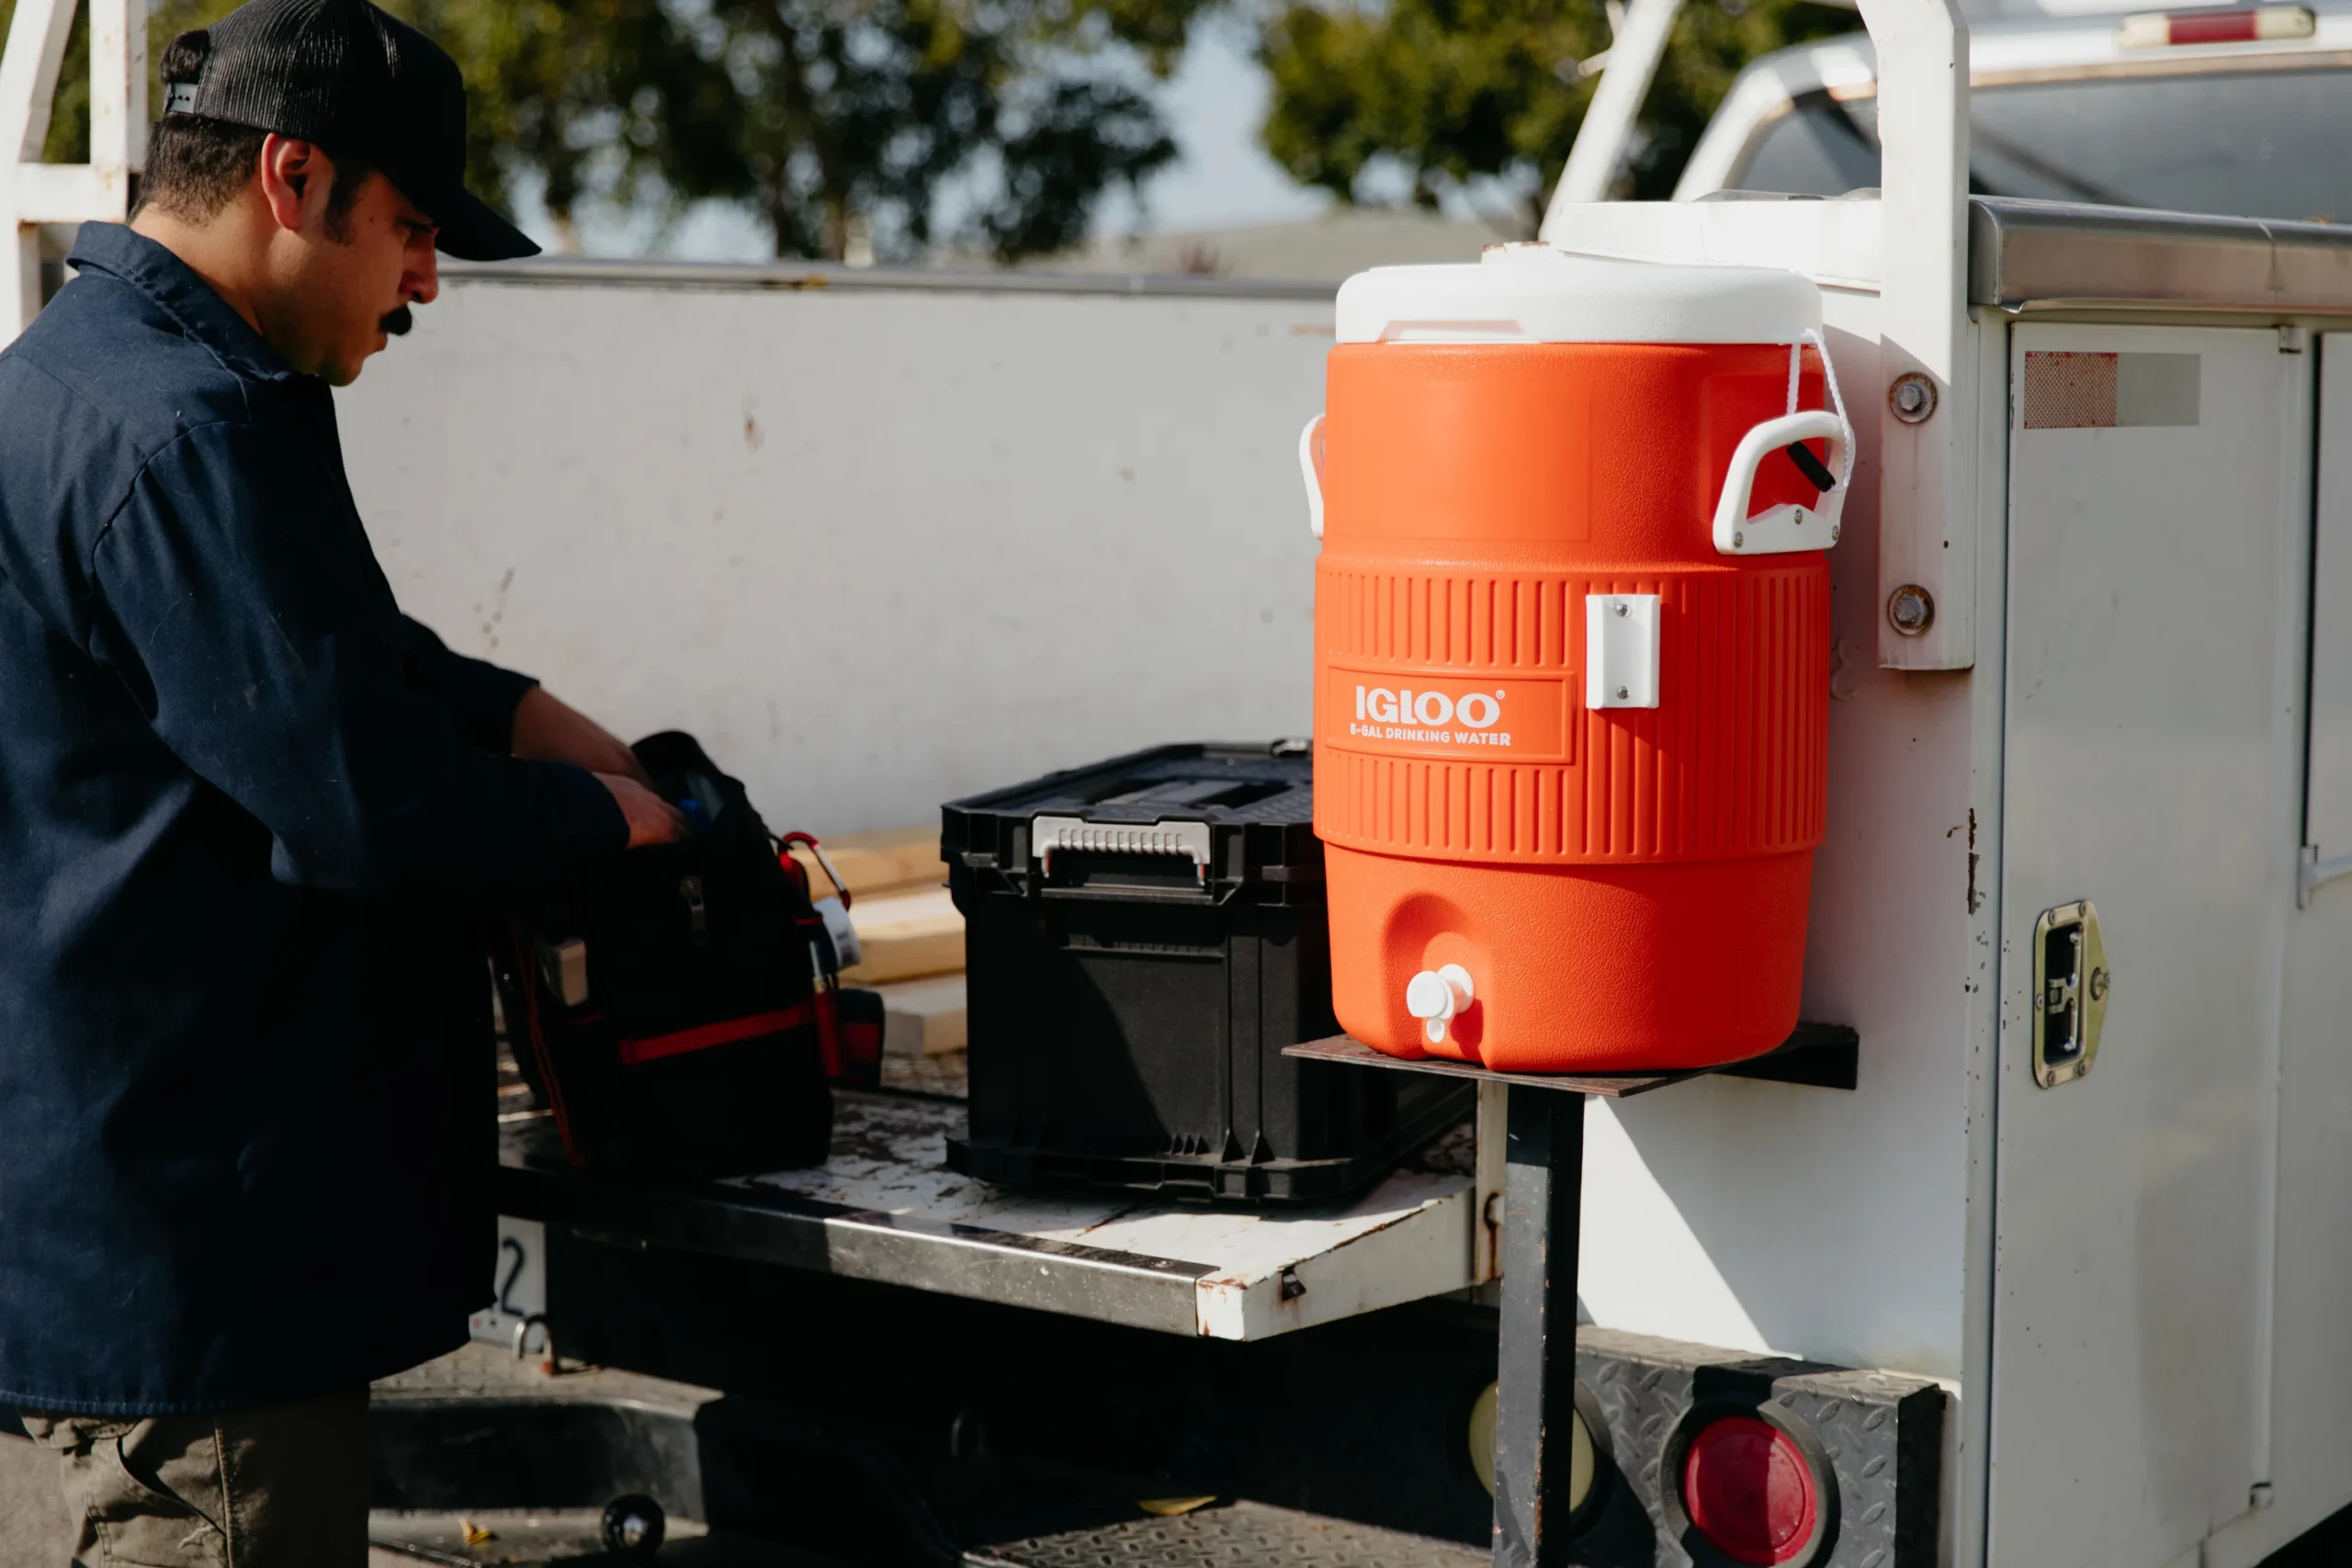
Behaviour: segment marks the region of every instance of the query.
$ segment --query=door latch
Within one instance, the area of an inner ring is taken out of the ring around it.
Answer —
[[[2106,1004],[2112,985],[2096,908],[2086,899],[2044,911],[2037,921],[2034,936],[2032,1020],[2033,1066],[2037,1083],[2043,1089],[2053,1088],[2087,1074],[2097,1055]]]

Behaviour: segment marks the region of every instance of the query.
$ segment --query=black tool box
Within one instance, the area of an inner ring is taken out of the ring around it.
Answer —
[[[1333,1034],[1322,846],[1312,831],[1312,764],[1305,743],[1166,746],[944,806],[942,845],[956,904],[967,920],[970,1134],[948,1145],[952,1168],[993,1182],[1066,1177],[1188,1197],[1290,1202],[1351,1195],[1472,1111],[1472,1089],[1426,1075],[1359,1071],[1283,1057],[1283,1046]]]

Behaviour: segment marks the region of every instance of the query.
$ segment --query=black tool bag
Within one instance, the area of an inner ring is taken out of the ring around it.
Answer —
[[[629,851],[605,874],[516,920],[498,966],[508,1030],[518,1065],[555,1119],[574,1164],[641,1179],[697,1179],[810,1166],[827,1157],[832,1121],[828,1061],[841,1056],[832,946],[801,874],[780,852],[739,782],[720,772],[691,736],[670,731],[640,741],[633,749],[662,796],[681,806],[694,831],[685,840]]]

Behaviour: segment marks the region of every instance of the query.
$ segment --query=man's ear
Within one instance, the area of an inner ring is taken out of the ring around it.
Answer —
[[[300,231],[307,202],[324,199],[332,182],[332,167],[315,143],[274,133],[266,136],[259,156],[259,176],[263,197],[275,221],[288,231]]]

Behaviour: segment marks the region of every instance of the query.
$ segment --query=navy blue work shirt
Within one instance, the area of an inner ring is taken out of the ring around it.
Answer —
[[[482,926],[503,894],[553,883],[624,851],[627,820],[591,773],[504,754],[526,678],[453,654],[397,608],[347,489],[328,386],[288,369],[260,335],[168,250],[119,226],[88,224],[71,260],[80,273],[0,357],[0,1405],[130,1416],[277,1403],[355,1386],[454,1347],[495,1265],[484,1198],[493,1127]]]

